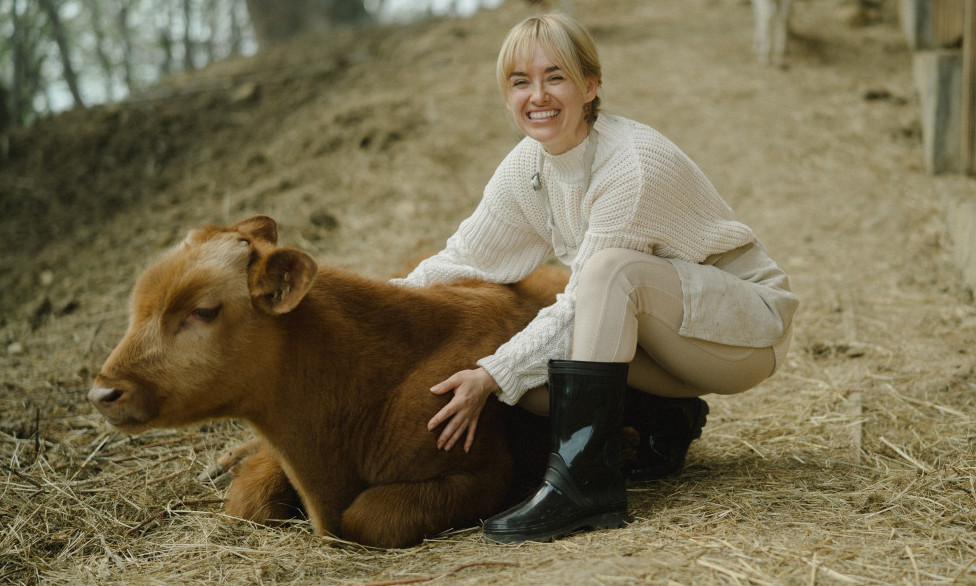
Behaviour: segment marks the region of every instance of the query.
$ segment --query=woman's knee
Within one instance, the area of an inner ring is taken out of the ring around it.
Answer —
[[[592,281],[604,283],[611,279],[620,272],[621,267],[634,260],[644,258],[662,260],[650,255],[627,249],[610,248],[597,251],[590,257],[582,268],[581,281]]]
[[[578,295],[585,299],[590,295],[604,295],[607,291],[615,288],[629,293],[636,286],[643,284],[659,284],[663,281],[672,280],[680,292],[680,282],[672,265],[664,259],[646,253],[625,249],[610,248],[598,251],[592,255],[581,269]]]

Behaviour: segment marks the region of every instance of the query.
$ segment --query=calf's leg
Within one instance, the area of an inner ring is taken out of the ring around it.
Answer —
[[[254,437],[243,443],[234,446],[222,454],[216,461],[217,469],[222,472],[231,470],[243,460],[266,446],[264,440],[260,437]]]
[[[408,547],[420,543],[424,538],[449,530],[472,525],[494,513],[500,506],[506,492],[508,475],[456,473],[425,481],[396,483],[371,487],[360,494],[342,515],[342,538],[372,546],[390,548]]]
[[[268,447],[262,444],[250,455],[241,460],[232,470],[234,479],[228,492],[225,511],[230,515],[263,524],[268,524],[274,520],[283,520],[297,517],[302,513],[301,500],[281,466],[275,453]]]

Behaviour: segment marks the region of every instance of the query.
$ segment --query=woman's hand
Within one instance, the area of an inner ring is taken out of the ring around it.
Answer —
[[[431,388],[432,393],[440,395],[453,391],[455,396],[428,422],[427,429],[431,431],[446,421],[447,424],[437,440],[438,449],[451,450],[458,441],[466,434],[464,445],[465,452],[471,451],[479,417],[488,397],[500,388],[491,376],[483,367],[473,370],[465,370],[456,373],[446,380]]]

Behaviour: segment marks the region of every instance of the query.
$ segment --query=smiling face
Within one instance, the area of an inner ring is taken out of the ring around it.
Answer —
[[[508,75],[506,93],[507,108],[520,128],[525,134],[542,143],[550,154],[561,154],[580,144],[589,133],[589,123],[584,117],[584,107],[596,97],[598,82],[591,78],[583,80],[583,87],[570,79],[566,72],[547,55],[541,46],[536,44],[533,53],[523,67],[518,67]]]

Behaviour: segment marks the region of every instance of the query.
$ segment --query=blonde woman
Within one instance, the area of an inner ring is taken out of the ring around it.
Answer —
[[[502,283],[517,282],[554,255],[572,270],[566,290],[522,331],[472,369],[459,372],[432,387],[432,393],[452,395],[449,403],[428,422],[429,430],[444,425],[436,441],[441,449],[473,445],[479,415],[486,401],[496,399],[550,416],[551,454],[543,485],[521,504],[484,522],[484,535],[499,542],[551,540],[579,530],[622,526],[627,520],[625,481],[660,478],[680,471],[690,442],[700,436],[709,407],[699,396],[711,393],[735,394],[753,387],[772,375],[788,350],[797,298],[790,292],[787,275],[772,261],[750,228],[739,221],[701,170],[667,138],[641,123],[599,112],[602,70],[592,38],[578,22],[557,12],[527,18],[511,30],[500,51],[496,72],[509,112],[526,137],[504,158],[486,187],[480,205],[447,242],[445,249],[422,263],[399,284],[416,287],[470,276]],[[620,468],[620,426],[633,426],[641,434],[636,463]]]

